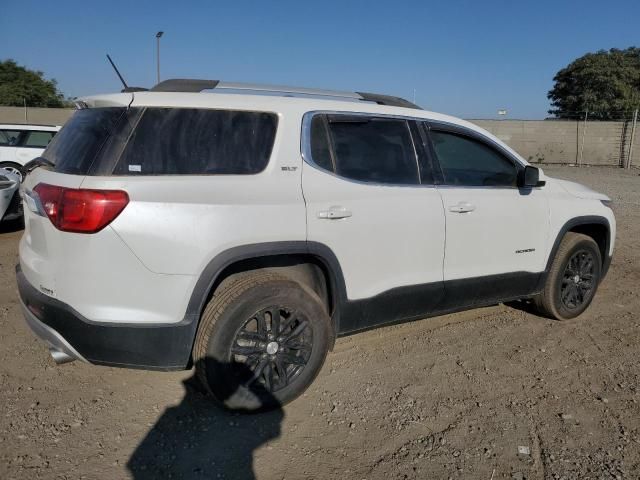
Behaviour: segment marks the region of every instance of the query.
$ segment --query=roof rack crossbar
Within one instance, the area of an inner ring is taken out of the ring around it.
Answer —
[[[333,98],[339,98],[372,102],[382,105],[393,106],[416,109],[420,109],[420,107],[400,97],[362,92],[351,92],[283,86],[229,82],[215,80],[179,79],[170,79],[160,82],[149,90],[153,92],[199,92],[210,89],[223,90],[246,91],[301,95],[319,96]]]

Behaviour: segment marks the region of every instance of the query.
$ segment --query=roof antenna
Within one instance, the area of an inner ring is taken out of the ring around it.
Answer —
[[[124,87],[121,92],[124,93],[134,92],[139,91],[144,91],[148,90],[148,89],[140,87],[129,87],[122,76],[119,71],[109,54],[106,54],[107,58]]]

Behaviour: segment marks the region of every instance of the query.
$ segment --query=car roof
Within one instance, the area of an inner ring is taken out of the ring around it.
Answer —
[[[0,129],[19,130],[25,130],[32,131],[30,130],[43,131],[52,131],[56,132],[56,131],[60,130],[61,126],[51,125],[27,124],[0,124]]]

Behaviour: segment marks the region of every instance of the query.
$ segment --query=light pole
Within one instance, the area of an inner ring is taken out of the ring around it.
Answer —
[[[156,34],[157,44],[157,50],[156,54],[157,60],[157,83],[160,83],[160,38],[163,36],[164,32],[159,30]]]

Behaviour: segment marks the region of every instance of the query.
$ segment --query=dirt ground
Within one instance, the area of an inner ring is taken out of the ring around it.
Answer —
[[[584,183],[613,197],[619,227],[613,264],[590,309],[579,319],[566,322],[551,321],[502,305],[375,330],[338,340],[319,377],[303,397],[278,412],[243,417],[222,412],[197,391],[190,372],[162,373],[95,367],[77,362],[56,367],[44,346],[30,333],[20,314],[14,275],[20,230],[0,233],[0,479],[241,478],[278,479],[316,478],[329,479],[501,479],[640,478],[640,377],[638,346],[640,342],[640,172],[600,168],[545,167],[548,174]]]

